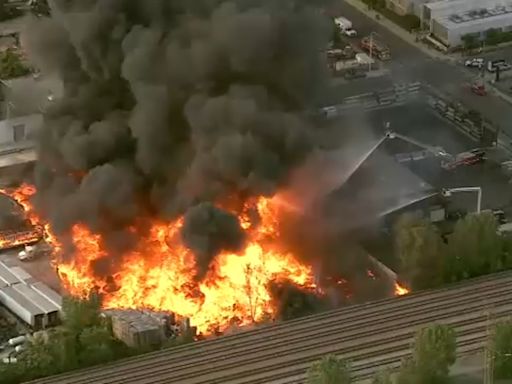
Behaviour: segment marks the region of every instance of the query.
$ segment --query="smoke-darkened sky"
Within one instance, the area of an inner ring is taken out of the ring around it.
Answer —
[[[156,217],[172,219],[185,214],[184,239],[205,266],[218,249],[236,248],[243,239],[230,214],[212,206],[221,196],[234,195],[244,198],[257,195],[271,195],[288,182],[291,171],[301,165],[319,145],[314,127],[303,118],[303,113],[315,100],[325,84],[325,67],[321,53],[330,35],[330,27],[317,2],[298,0],[283,1],[157,0],[51,0],[52,17],[35,20],[29,27],[23,41],[34,63],[45,73],[59,76],[64,84],[64,97],[47,111],[38,149],[40,160],[36,168],[37,205],[58,232],[68,231],[74,224],[80,222],[103,234],[110,249],[122,252],[121,244],[129,246],[127,227],[138,217]],[[205,221],[218,230],[205,231]]]

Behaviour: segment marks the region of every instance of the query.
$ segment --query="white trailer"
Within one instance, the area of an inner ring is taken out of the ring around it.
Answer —
[[[340,29],[341,33],[347,36],[352,37],[356,37],[357,35],[357,31],[351,26],[353,26],[351,21],[343,17],[335,17],[334,21],[337,27]]]

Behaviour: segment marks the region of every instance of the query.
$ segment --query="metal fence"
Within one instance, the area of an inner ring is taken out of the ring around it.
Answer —
[[[402,105],[409,101],[420,93],[423,85],[419,82],[413,82],[415,83],[401,84],[397,84],[392,87],[379,91],[366,93],[345,98],[340,104],[324,107],[320,111],[323,116],[327,118],[335,118],[341,116],[350,111],[359,110],[365,110],[363,111],[389,107],[395,105]]]

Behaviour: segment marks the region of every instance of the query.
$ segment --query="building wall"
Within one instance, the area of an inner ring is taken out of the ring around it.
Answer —
[[[43,123],[43,116],[40,114],[31,115],[22,117],[18,117],[6,120],[0,121],[0,154],[4,149],[7,150],[17,148],[26,148],[32,144],[35,137],[35,133],[40,129]]]
[[[410,0],[387,0],[386,4],[389,9],[396,13],[400,15],[404,15],[412,12],[412,1]]]
[[[493,18],[478,20],[480,22],[464,23],[457,27],[448,29],[448,38],[446,43],[452,46],[456,46],[462,44],[461,37],[467,34],[473,34],[478,35],[481,39],[485,38],[485,31],[491,29],[501,29],[505,31],[508,31],[512,29],[512,13],[498,19]]]
[[[387,0],[387,7],[391,10],[398,14],[402,15],[409,14],[413,14],[420,17],[422,9],[422,5],[429,2],[434,0]]]
[[[428,28],[433,36],[448,46],[457,46],[462,44],[461,37],[467,34],[476,34],[482,37],[486,30],[493,28],[508,30],[512,29],[512,13],[498,15],[496,16],[471,20],[459,23],[455,23],[448,18],[452,15],[462,15],[470,11],[485,8],[489,9],[508,4],[512,4],[512,1],[496,0],[444,0],[421,5],[420,16],[423,26]]]

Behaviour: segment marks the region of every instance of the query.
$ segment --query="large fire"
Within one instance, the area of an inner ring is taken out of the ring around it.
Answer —
[[[244,325],[275,315],[276,309],[269,288],[271,282],[288,281],[309,290],[315,289],[312,268],[301,263],[290,252],[280,248],[278,227],[280,210],[283,205],[282,201],[262,197],[245,205],[239,215],[241,227],[247,232],[248,240],[243,250],[237,253],[225,252],[218,255],[204,278],[200,281],[195,281],[196,271],[195,259],[191,251],[182,243],[180,232],[183,222],[182,218],[172,222],[154,222],[147,236],[142,237],[134,250],[124,255],[114,275],[107,278],[98,277],[93,271],[94,263],[107,255],[101,235],[93,233],[85,226],[78,224],[72,228],[71,236],[75,251],[73,257],[62,259],[62,246],[47,223],[43,223],[35,211],[30,201],[36,190],[32,185],[24,184],[15,190],[0,190],[14,199],[23,207],[30,222],[36,228],[44,228],[45,239],[54,248],[53,261],[65,289],[72,295],[80,296],[92,290],[98,290],[103,294],[105,308],[142,308],[173,312],[179,316],[189,318],[198,331],[204,334],[224,330],[232,324]],[[252,224],[248,212],[250,208],[258,210],[260,219],[257,225]],[[395,295],[405,295],[409,290],[395,283]]]
[[[46,239],[54,246],[54,262],[65,289],[73,295],[81,295],[96,288],[104,294],[104,306],[108,308],[147,308],[172,312],[189,319],[199,332],[209,333],[215,330],[222,330],[234,323],[241,325],[252,323],[266,317],[275,315],[275,308],[269,288],[271,282],[289,281],[306,289],[314,289],[312,268],[302,264],[290,253],[280,248],[275,241],[279,234],[277,226],[280,204],[274,203],[272,199],[260,198],[245,206],[238,218],[248,237],[244,250],[237,253],[224,252],[218,255],[204,278],[195,283],[196,267],[192,252],[183,245],[180,235],[183,218],[170,223],[155,222],[146,237],[142,238],[134,250],[124,256],[120,266],[112,277],[103,279],[93,273],[94,261],[106,256],[101,235],[93,233],[83,225],[74,225],[71,235],[75,250],[74,256],[65,262],[60,256],[61,246],[48,225],[42,223],[30,203],[30,197],[37,192],[31,185],[23,185],[14,191],[3,191],[19,202],[24,208],[30,221],[35,227],[43,226],[46,230]],[[252,224],[247,213],[249,208],[257,209],[260,220],[257,226]]]

